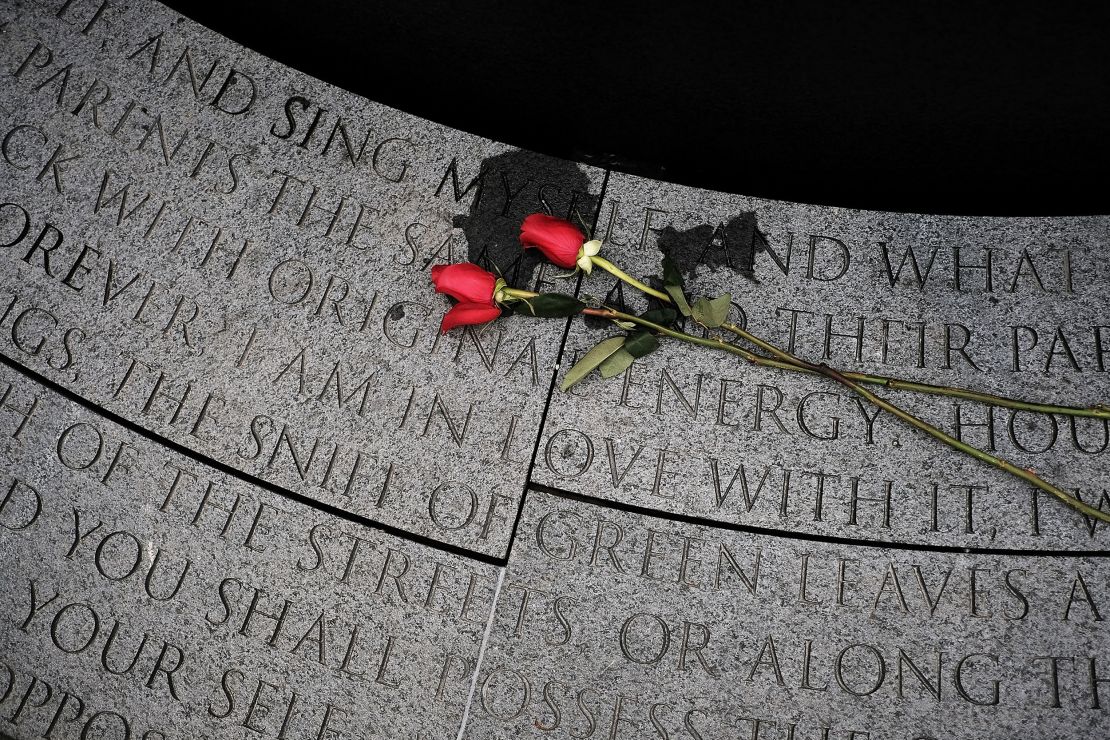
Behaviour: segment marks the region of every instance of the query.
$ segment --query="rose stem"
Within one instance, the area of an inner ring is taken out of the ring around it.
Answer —
[[[502,289],[505,295],[511,297],[521,299],[529,299],[538,297],[540,294],[536,292],[507,287]]]
[[[855,382],[879,385],[896,390],[903,390],[935,395],[960,398],[992,405],[1034,412],[1096,418],[1110,418],[1110,408],[1099,406],[1086,408],[1056,405],[1025,401],[963,388],[919,383],[886,376],[849,372],[840,372],[843,376]],[[813,369],[814,365],[783,351],[755,335],[734,324],[722,324],[721,327],[780,358],[789,357],[793,359],[783,361],[797,370],[805,372],[819,372]]]
[[[1078,417],[1110,419],[1110,408],[1101,405],[1086,408],[1030,402],[954,386],[946,386],[914,382],[883,375],[843,371],[841,375],[855,382],[881,386],[892,389],[957,398],[1003,407],[1039,413],[1068,415]],[[777,349],[765,341],[734,324],[724,323],[719,327],[730,332],[780,358],[782,364],[769,365],[791,371],[821,374],[813,365]],[[598,266],[630,285],[660,300],[673,304],[673,300],[666,293],[656,290],[633,278],[605,259],[593,256],[592,261]]]
[[[827,366],[809,363],[764,342],[768,351],[773,351],[784,363],[788,358],[810,372],[820,374],[842,384],[873,404],[951,447],[1013,475],[1058,498],[1067,505],[1089,516],[1110,524],[1110,513],[1104,512],[1083,502],[1040,477],[1031,470],[1022,468],[1010,462],[961,441],[869,391],[843,374]],[[698,337],[654,323],[633,315],[606,308],[599,309],[585,308],[581,313],[611,320],[631,322],[670,337],[691,343],[721,350],[738,355],[756,365],[782,367],[780,363],[735,346],[720,339]]]
[[[667,293],[654,289],[629,275],[608,260],[597,256],[590,257],[592,263],[613,275],[619,279],[645,293],[653,296],[668,303],[673,302]]]

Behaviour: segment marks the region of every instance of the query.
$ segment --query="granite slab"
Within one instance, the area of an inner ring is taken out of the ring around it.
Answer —
[[[516,241],[521,218],[537,210],[573,220],[604,242],[602,256],[657,286],[664,254],[676,262],[691,296],[731,293],[730,319],[810,360],[846,369],[1083,407],[1109,401],[1110,323],[1105,319],[1110,218],[993,218],[872,212],[761,200],[610,173],[486,140],[357,97],[245,49],[151,0],[0,3],[0,595],[0,738],[304,738],[537,738],[823,740],[956,740],[1107,737],[1107,528],[905,427],[824,378],[750,366],[732,357],[668,342],[609,381],[592,376],[567,393],[551,390],[580,356],[615,328],[590,320],[542,321],[508,315],[486,327],[439,333],[447,300],[431,292],[432,266],[473,260],[520,288],[565,292],[572,285]],[[1110,507],[1109,424],[887,390],[880,393],[947,431],[1034,470],[1100,508]],[[582,298],[639,312],[654,305],[598,268],[576,286]]]
[[[972,389],[1047,403],[1089,407],[1110,400],[1110,330],[1106,318],[1110,218],[998,218],[886,213],[778,202],[707,191],[613,173],[608,182],[596,236],[605,240],[601,255],[641,279],[660,278],[664,254],[678,263],[690,297],[731,294],[730,320],[808,360],[847,370]],[[751,366],[737,357],[664,339],[660,349],[608,381],[595,374],[551,401],[533,481],[594,497],[716,521],[859,540],[996,548],[1104,550],[1108,541],[1106,525],[1073,512],[1023,481],[955,452],[825,378]],[[1039,413],[878,388],[881,394],[948,433],[1030,469],[1098,508],[1110,506],[1109,421]],[[639,312],[654,304],[597,267],[582,284],[581,295]],[[560,378],[591,346],[620,331],[597,320],[577,320],[569,332]],[[701,337],[706,332],[691,321],[687,326]]]

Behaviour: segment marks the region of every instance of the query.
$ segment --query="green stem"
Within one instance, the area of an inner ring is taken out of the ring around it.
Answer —
[[[595,266],[599,267],[613,275],[619,279],[645,293],[651,295],[664,301],[671,302],[670,297],[664,292],[656,290],[629,275],[608,260],[597,256],[589,258]]]
[[[819,372],[849,388],[868,401],[918,429],[943,442],[949,446],[970,456],[1015,476],[1056,497],[1066,504],[1086,515],[1110,523],[1110,513],[1104,512],[1081,501],[1077,498],[1038,476],[1032,469],[1022,468],[1004,459],[990,454],[969,444],[965,443],[880,397],[858,384],[851,381],[835,370],[821,364]]]
[[[1003,407],[1048,414],[1058,414],[1081,417],[1110,419],[1110,409],[1104,406],[1078,407],[1031,402],[959,387],[921,383],[880,375],[841,371],[841,375],[855,382],[882,386],[887,388],[963,399]],[[795,356],[780,352],[777,347],[736,325],[723,323],[720,328],[728,331],[779,358]],[[811,364],[795,359],[782,361],[792,370],[810,373],[818,372],[806,366]]]
[[[954,386],[946,386],[915,382],[881,375],[853,372],[841,372],[843,376],[855,382],[881,386],[892,389],[957,398],[1003,407],[1038,413],[1057,414],[1079,417],[1110,419],[1110,408],[1101,405],[1090,407],[1079,407],[1031,402]],[[673,304],[671,297],[664,292],[656,290],[629,275],[606,259],[594,256],[593,263],[630,285],[666,303]],[[726,323],[720,327],[771,353],[777,354],[770,344],[735,325]],[[784,360],[781,369],[801,372],[818,373],[796,359]]]
[[[760,346],[775,355],[779,363],[718,339],[697,337],[612,309],[587,309],[582,313],[612,320],[631,322],[670,337],[693,344],[722,350],[740,356],[754,364],[779,367],[786,364],[825,376],[847,387],[865,399],[917,429],[944,443],[950,447],[1011,474],[1054,496],[1067,505],[1090,517],[1110,524],[1110,514],[1087,504],[1038,476],[1034,471],[1023,468],[959,440],[936,427],[878,396],[829,366],[810,363],[794,356],[770,343],[760,340]]]
[[[506,296],[521,299],[528,299],[538,297],[540,293],[520,289],[510,288],[505,288],[501,290]]]

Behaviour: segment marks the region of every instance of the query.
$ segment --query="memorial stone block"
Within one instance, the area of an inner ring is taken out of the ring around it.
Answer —
[[[664,254],[676,262],[691,296],[731,294],[730,320],[808,360],[844,369],[1072,406],[1092,406],[1110,399],[1110,326],[1106,319],[1110,220],[1103,218],[981,218],[885,213],[777,202],[701,190],[614,173],[608,182],[596,236],[606,243],[601,254],[635,276],[659,278]],[[1084,518],[1029,485],[930,439],[826,378],[748,366],[743,359],[663,339],[661,348],[609,381],[593,376],[552,400],[533,481],[587,495],[721,522],[863,540],[1026,549],[1102,550],[1107,543],[1106,524]],[[1108,506],[1108,420],[1044,414],[878,388],[878,392],[956,437],[1031,469],[1098,508]],[[583,285],[583,294],[639,312],[651,306],[639,292],[596,268]],[[599,322],[577,321],[569,333],[560,377],[588,348],[618,331]]]
[[[546,286],[552,270],[518,248],[517,233],[522,216],[538,210],[592,224],[603,174],[599,170],[519,150],[441,126],[354,96],[252,53],[152,1],[129,3],[31,3],[1,7],[0,82],[0,184],[0,352],[110,410],[222,463],[348,511],[418,534],[499,558],[506,551],[562,333],[562,323],[508,318],[482,331],[437,332],[448,301],[430,291],[430,267],[471,259],[519,284]]]
[[[585,351],[619,330],[595,317],[547,321],[507,315],[486,326],[439,332],[449,301],[431,290],[431,267],[472,260],[525,290],[568,292],[575,286],[516,239],[522,218],[537,211],[569,219],[603,243],[601,256],[659,288],[664,255],[675,262],[691,297],[730,294],[729,319],[808,360],[848,370],[1077,407],[1110,402],[1109,217],[1002,218],[883,213],[770,201],[637,178],[515,149],[365,100],[268,60],[152,1],[47,0],[0,4],[0,734],[2,740],[345,739],[971,740],[1110,737],[1106,526],[917,432],[822,376],[755,367],[733,356],[668,340],[608,381],[593,374],[564,394],[555,387]],[[877,392],[955,436],[1037,472],[1099,509],[1110,509],[1109,422],[878,388]],[[597,266],[576,285],[581,298],[638,313],[657,305]]]

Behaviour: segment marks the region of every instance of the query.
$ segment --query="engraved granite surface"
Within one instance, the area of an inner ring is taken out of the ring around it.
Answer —
[[[565,394],[556,387],[574,361],[614,329],[594,319],[538,320],[515,316],[441,335],[447,299],[432,292],[430,268],[469,260],[501,273],[517,288],[569,292],[576,287],[516,240],[521,218],[538,211],[573,220],[603,242],[602,255],[644,280],[658,279],[663,254],[677,262],[691,295],[732,293],[731,319],[811,360],[863,372],[1081,406],[1109,401],[1108,218],[981,218],[871,212],[767,201],[642,179],[524,151],[408,115],[335,88],[243,48],[152,0],[0,2],[0,737],[27,740],[593,738],[612,740],[954,740],[1110,737],[1107,527],[925,437],[823,378],[752,366],[730,356],[668,342],[611,380],[592,375]],[[1107,422],[879,390],[948,432],[1035,470],[1100,509],[1110,506]],[[596,267],[577,293],[639,311],[652,304]]]
[[[0,555],[5,565],[4,588],[0,590],[0,718],[15,737],[237,737],[246,731],[280,737],[455,738],[469,696],[470,680],[500,576],[497,567],[417,544],[331,516],[218,471],[123,428],[4,367],[0,379],[5,405],[0,418],[0,444],[5,465],[0,486]]]
[[[975,556],[800,541],[677,523],[534,492],[530,495],[504,581],[481,671],[467,737],[765,738],[769,740],[893,738],[1010,738],[1035,728],[1035,737],[1105,737],[1110,721],[1100,709],[1109,673],[1100,612],[1089,596],[1107,580],[1106,560],[1041,556]]]

